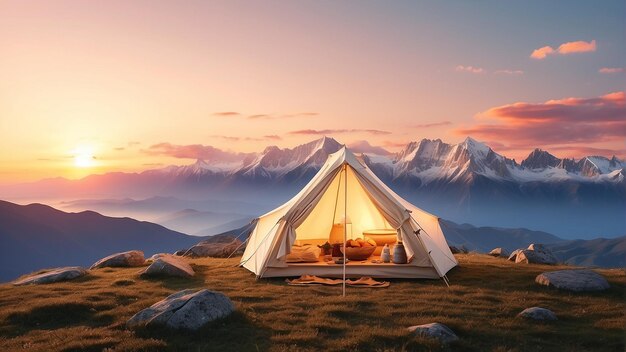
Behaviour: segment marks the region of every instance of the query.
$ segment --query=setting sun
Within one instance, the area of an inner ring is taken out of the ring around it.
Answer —
[[[73,150],[74,164],[75,166],[81,168],[85,168],[94,166],[95,157],[94,157],[92,148],[87,146],[80,146]]]

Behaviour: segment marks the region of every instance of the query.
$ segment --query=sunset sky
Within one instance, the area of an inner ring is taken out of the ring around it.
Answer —
[[[550,151],[558,157],[578,157],[592,154],[626,156],[626,1],[549,1],[513,2],[495,1],[397,2],[367,1],[23,1],[1,1],[0,9],[0,184],[61,176],[71,178],[109,171],[136,171],[168,165],[192,163],[194,149],[203,155],[261,151],[267,145],[290,147],[327,135],[348,144],[363,140],[395,152],[405,143],[425,138],[438,138],[454,144],[469,135],[490,145],[496,151],[519,161],[537,146]]]

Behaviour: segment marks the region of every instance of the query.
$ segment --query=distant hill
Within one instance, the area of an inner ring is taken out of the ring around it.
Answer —
[[[532,243],[552,243],[564,241],[562,239],[549,233],[540,231],[535,231],[523,228],[480,227],[476,227],[469,224],[457,224],[450,221],[442,220],[442,228],[447,240],[450,245],[463,246],[469,250],[485,253],[497,247],[501,247],[509,251],[525,247]]]
[[[549,245],[548,246],[560,260],[573,265],[607,267],[626,268],[626,236],[610,239],[601,238],[590,240],[578,240],[564,241]]]
[[[10,280],[28,272],[42,268],[69,265],[89,265],[102,257],[116,252],[134,249],[143,250],[147,256],[160,252],[169,252],[188,247],[202,240],[202,238],[189,236],[152,223],[139,221],[129,218],[119,218],[107,217],[91,211],[76,213],[67,213],[42,204],[19,205],[0,200],[0,281]]]
[[[539,243],[544,244],[551,249],[560,261],[568,264],[581,266],[615,268],[626,267],[626,236],[610,239],[601,238],[590,240],[564,240],[549,233],[521,228],[477,227],[467,224],[457,224],[453,222],[443,220],[443,229],[447,240],[450,245],[463,246],[471,251],[486,253],[497,247],[505,248],[509,252],[519,248],[524,248],[533,243]]]
[[[154,222],[169,228],[195,235],[210,235],[219,233],[232,228],[241,226],[251,221],[252,217],[240,214],[232,213],[220,213],[208,211],[200,211],[193,209],[186,209],[155,219]]]

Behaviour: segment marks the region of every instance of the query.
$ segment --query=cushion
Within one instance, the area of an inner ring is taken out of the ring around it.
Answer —
[[[292,245],[291,252],[286,257],[285,261],[288,263],[313,262],[318,262],[322,250],[315,245],[307,245],[309,244],[301,246]]]

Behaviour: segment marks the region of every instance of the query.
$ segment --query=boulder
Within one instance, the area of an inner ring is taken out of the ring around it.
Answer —
[[[32,275],[18,280],[12,283],[13,285],[18,286],[33,284],[44,284],[65,281],[71,280],[86,275],[87,271],[81,267],[63,267],[59,268],[51,269],[43,273]]]
[[[236,240],[226,243],[222,243],[208,242],[204,241],[197,244],[187,250],[184,254],[184,256],[193,258],[200,257],[217,257],[224,258],[233,255],[242,255],[245,249],[240,240]]]
[[[187,249],[183,249],[179,250],[173,253],[173,255],[178,256],[183,256],[187,251]]]
[[[148,259],[153,261],[161,257],[170,255],[171,257],[171,254],[167,253],[158,253],[153,255]]]
[[[443,324],[437,323],[432,323],[423,325],[413,326],[407,328],[408,331],[418,336],[422,336],[437,339],[444,343],[450,343],[458,340],[458,337],[450,328]]]
[[[507,251],[500,247],[496,248],[495,248],[488,253],[490,255],[496,257],[507,257],[508,255]]]
[[[89,268],[92,269],[107,267],[134,267],[143,265],[145,263],[144,254],[142,251],[135,250],[131,251],[123,252],[113,254],[99,260]]]
[[[162,255],[152,262],[144,271],[140,272],[140,276],[168,276],[191,277],[195,275],[195,273],[191,266],[181,258],[170,255]]]
[[[536,320],[549,321],[557,320],[555,313],[550,310],[544,308],[538,307],[532,307],[524,310],[518,314],[518,318],[519,317]]]
[[[511,261],[515,262],[518,254],[519,253],[524,250],[522,249],[516,249],[509,255],[508,260]]]
[[[557,259],[551,251],[540,244],[531,244],[528,248],[517,253],[515,263],[523,263],[544,264],[553,265],[557,263]]]
[[[576,269],[572,270],[564,270],[545,272],[537,276],[535,280],[538,284],[553,287],[560,289],[578,292],[587,291],[600,291],[610,288],[608,281],[601,275],[591,270],[585,269]]]
[[[204,289],[196,292],[190,289],[188,289],[173,294],[145,309],[139,312],[127,321],[127,326],[130,328],[160,326],[176,329],[197,330],[209,322],[225,317],[231,314],[235,309],[233,304],[228,297],[221,293]]]

